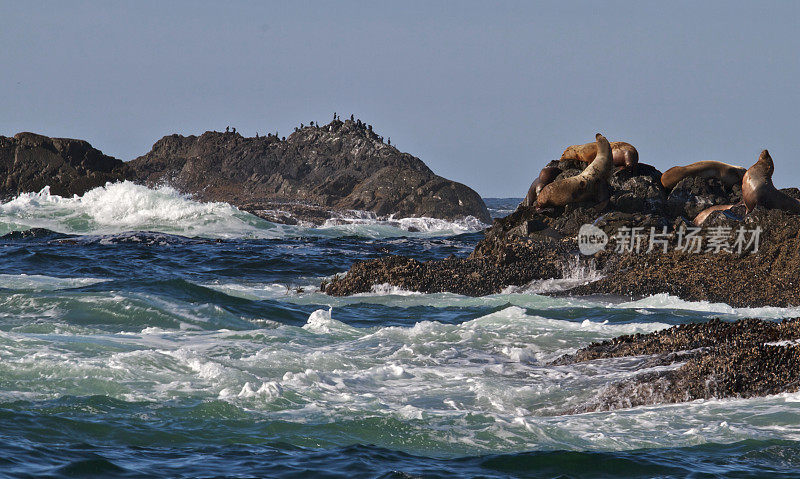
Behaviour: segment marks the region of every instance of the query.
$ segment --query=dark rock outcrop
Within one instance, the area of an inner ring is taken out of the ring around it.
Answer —
[[[406,289],[429,293],[446,292],[468,295],[485,295],[499,292],[504,285],[525,284],[533,280],[563,276],[560,260],[569,254],[569,247],[558,242],[522,241],[508,244],[496,250],[494,255],[475,259],[468,259],[452,257],[441,261],[422,262],[401,256],[391,256],[368,261],[355,263],[348,274],[323,284],[322,288],[329,294],[340,296],[371,291],[372,286],[386,283]]]
[[[665,202],[665,193],[660,182],[661,172],[652,166],[641,163],[634,169],[620,169],[610,180],[610,188],[612,192],[610,203],[611,210],[625,213],[659,215],[664,214]]]
[[[346,276],[335,279],[325,285],[325,292],[334,295],[347,295],[370,290],[371,284],[386,283],[421,292],[447,291],[470,295],[497,293],[508,286],[521,286],[533,280],[559,278],[570,274],[570,265],[580,264],[575,236],[581,225],[596,222],[611,227],[628,221],[651,222],[660,226],[667,223],[662,215],[665,195],[658,181],[661,172],[648,165],[639,164],[636,172],[619,170],[609,183],[611,198],[608,205],[580,203],[540,211],[533,207],[520,206],[511,215],[496,220],[468,258],[457,258],[442,262],[421,263],[419,267],[426,275],[411,275],[406,271],[381,266],[382,258],[365,264],[356,263]],[[572,160],[553,161],[547,166],[558,166],[562,171],[558,178],[568,177],[580,173],[585,164]],[[482,280],[473,282],[468,275],[459,274],[463,271],[479,270]],[[653,214],[629,213],[642,206]],[[508,274],[517,270],[519,274]]]
[[[643,372],[630,379],[610,384],[594,399],[570,412],[581,412],[617,409],[651,404],[683,402],[698,399],[737,397],[743,398],[800,390],[800,342],[800,318],[778,322],[753,319],[725,323],[716,318],[704,323],[686,324],[647,334],[626,335],[589,345],[573,354],[563,356],[554,361],[554,366],[601,359],[636,356],[649,356],[640,369],[656,366],[675,365],[671,369]]]
[[[60,138],[52,138],[32,133],[22,132],[11,138],[0,136],[0,199],[6,200],[23,192],[37,192],[46,186],[50,187],[51,194],[63,196],[82,195],[85,191],[103,185],[107,182],[124,180],[133,175],[131,169],[122,161],[105,155],[85,141]]]
[[[236,133],[207,132],[199,136],[169,135],[158,141],[149,153],[127,163],[103,154],[84,141],[47,137],[30,133],[21,133],[12,138],[0,137],[0,199],[7,199],[23,192],[36,192],[49,185],[51,193],[63,196],[80,195],[107,182],[129,180],[153,186],[167,184],[200,200],[227,202],[272,221],[295,224],[299,219],[318,224],[346,210],[365,210],[380,216],[394,215],[398,217],[423,216],[452,220],[471,215],[486,223],[491,221],[487,208],[478,194],[467,186],[435,175],[420,159],[386,144],[371,128],[359,121],[334,121],[327,125],[299,128],[284,141],[273,135],[247,139]]]
[[[569,292],[574,295],[597,294],[609,294],[634,298],[660,293],[668,293],[685,299],[722,302],[735,306],[800,306],[800,216],[777,210],[765,210],[759,207],[741,221],[716,213],[709,225],[705,225],[701,233],[707,237],[715,227],[736,228],[740,226],[750,230],[761,228],[758,252],[747,253],[706,251],[705,246],[702,253],[678,252],[672,246],[666,253],[655,251],[645,254],[618,254],[606,251],[597,255],[597,261],[605,266],[605,277],[595,282],[577,287]]]
[[[273,135],[257,138],[246,138],[234,133],[207,132],[199,136],[167,136],[158,141],[149,153],[130,162],[137,180],[152,185],[167,182],[181,191],[194,194],[197,198],[208,201],[225,201],[261,215],[274,215],[275,210],[297,211],[296,205],[315,207],[320,210],[366,210],[381,216],[393,214],[399,217],[425,216],[452,220],[470,215],[488,223],[490,218],[484,203],[477,193],[464,185],[435,175],[421,160],[384,143],[381,137],[359,122],[335,120],[328,125],[305,127],[297,130],[283,142]]]
[[[727,204],[735,204],[742,201],[741,185],[730,186],[715,178],[688,177],[681,180],[672,190],[667,198],[668,213],[673,216],[683,215],[691,220],[703,210],[714,205]]]

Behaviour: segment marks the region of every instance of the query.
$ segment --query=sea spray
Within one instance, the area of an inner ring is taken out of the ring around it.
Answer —
[[[196,201],[168,186],[151,188],[125,181],[92,189],[83,195],[69,198],[51,194],[48,186],[36,193],[24,193],[9,201],[0,205],[0,235],[35,228],[45,228],[62,233],[75,234],[107,235],[130,231],[152,231],[192,237],[219,238],[255,238],[262,239],[306,236],[325,237],[358,236],[376,238],[403,236],[430,236],[451,235],[479,231],[487,226],[471,216],[454,222],[432,218],[380,218],[369,212],[353,211],[331,220],[320,228],[299,227],[272,223],[225,203]]]
[[[194,201],[167,185],[153,189],[127,181],[116,183],[110,183],[87,192],[82,196],[67,198],[51,194],[47,186],[37,193],[25,193],[0,206],[0,233],[37,227],[72,234],[111,234],[126,231],[154,231],[191,236],[222,237],[281,237],[283,228],[253,216],[225,203],[206,203]]]
[[[563,291],[584,284],[601,279],[602,275],[596,267],[594,258],[585,259],[578,255],[570,257],[568,261],[561,265],[562,277],[542,280],[535,280],[523,286],[509,286],[503,290],[503,294],[520,293],[534,293],[538,294]]]

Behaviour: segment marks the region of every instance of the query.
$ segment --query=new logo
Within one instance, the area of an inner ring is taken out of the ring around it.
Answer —
[[[580,227],[577,240],[580,253],[584,255],[592,255],[605,249],[609,239],[607,235],[602,229],[590,224],[585,224]]]

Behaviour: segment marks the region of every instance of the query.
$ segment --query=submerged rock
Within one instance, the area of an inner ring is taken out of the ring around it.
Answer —
[[[9,240],[7,241],[33,238],[42,239],[49,239],[57,237],[64,237],[69,235],[67,235],[43,228],[33,228],[25,230],[13,231],[0,236],[0,240]]]

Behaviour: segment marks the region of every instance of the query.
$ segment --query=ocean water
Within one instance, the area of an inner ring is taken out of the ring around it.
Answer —
[[[0,313],[0,477],[800,477],[800,394],[784,394],[762,398],[703,401],[582,414],[570,412],[596,397],[608,383],[630,377],[643,358],[626,358],[551,368],[547,362],[597,340],[715,318],[759,317],[772,320],[800,316],[799,308],[733,308],[728,305],[685,301],[663,294],[631,302],[608,298],[554,298],[541,293],[593,278],[593,272],[576,271],[572,279],[532,284],[480,299],[448,294],[419,294],[377,284],[371,293],[345,298],[328,297],[317,290],[321,280],[345,272],[353,261],[395,253],[426,260],[468,253],[481,237],[478,221],[395,220],[356,214],[319,228],[274,225],[222,203],[198,203],[167,188],[153,190],[122,182],[69,199],[41,192],[0,204]],[[520,199],[489,199],[495,215],[507,214]]]

